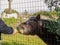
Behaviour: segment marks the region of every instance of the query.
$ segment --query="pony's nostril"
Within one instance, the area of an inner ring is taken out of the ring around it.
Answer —
[[[16,27],[17,30],[19,30],[19,27]]]
[[[16,27],[19,33],[20,33],[20,28],[18,27]]]

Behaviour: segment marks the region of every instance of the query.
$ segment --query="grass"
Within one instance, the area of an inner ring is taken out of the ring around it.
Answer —
[[[34,36],[28,35],[30,36],[20,34],[12,35],[8,35],[2,34],[2,45],[46,45],[39,37],[35,36]]]

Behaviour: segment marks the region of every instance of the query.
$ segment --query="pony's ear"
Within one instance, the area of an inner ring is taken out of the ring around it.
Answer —
[[[37,20],[40,20],[40,15],[39,13],[36,17]]]

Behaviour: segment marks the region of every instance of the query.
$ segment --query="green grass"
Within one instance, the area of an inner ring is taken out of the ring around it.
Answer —
[[[16,28],[17,24],[18,24],[17,21],[19,19],[11,18],[5,18],[2,20],[6,23],[5,24],[11,27]]]
[[[6,24],[10,26],[12,26],[16,23],[18,19],[12,18],[5,18],[3,19]]]
[[[32,36],[28,35],[30,36],[20,34],[12,35],[8,35],[2,34],[2,45],[46,45],[39,37],[35,36]]]

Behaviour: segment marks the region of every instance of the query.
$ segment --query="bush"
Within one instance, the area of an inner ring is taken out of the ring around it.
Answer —
[[[55,11],[59,12],[57,11],[60,11],[60,7],[56,7],[55,10]]]
[[[40,13],[41,15],[50,16],[50,13],[45,11],[41,11]]]
[[[56,7],[55,10],[57,12],[57,16],[60,16],[60,7]]]
[[[32,15],[36,16],[38,14],[42,15],[47,16],[52,20],[57,20],[54,18],[58,16],[56,11],[49,11],[51,12],[43,11],[39,11],[41,12],[37,12]]]

